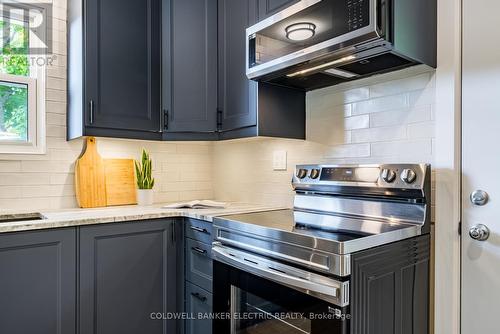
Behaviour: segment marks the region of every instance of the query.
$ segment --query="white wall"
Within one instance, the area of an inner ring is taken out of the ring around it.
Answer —
[[[301,163],[339,163],[434,162],[434,141],[435,81],[433,72],[424,67],[418,67],[366,79],[345,85],[331,87],[307,93],[307,141],[275,139],[238,140],[214,143],[214,181],[215,197],[221,199],[291,206],[293,198],[290,181],[294,166]],[[273,151],[286,150],[288,154],[288,167],[286,171],[273,171],[272,166]]]
[[[81,152],[83,140],[66,141],[66,68],[67,64],[66,21],[67,4],[65,0],[53,0],[54,53],[55,57],[54,65],[47,68],[46,106],[47,142],[47,153],[43,155],[0,155],[0,209],[25,209],[30,210],[72,208],[77,206],[74,190],[74,162]],[[150,150],[154,163],[154,175],[157,181],[155,201],[162,202],[212,197],[212,160],[210,143],[166,143],[103,139],[98,138],[98,148],[102,157],[129,157],[138,158],[143,147]]]

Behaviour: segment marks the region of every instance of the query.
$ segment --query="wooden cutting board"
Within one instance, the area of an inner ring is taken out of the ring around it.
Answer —
[[[104,159],[106,187],[106,204],[109,206],[137,204],[136,195],[136,189],[134,165],[134,159]]]
[[[93,137],[87,137],[83,154],[77,159],[75,167],[75,187],[77,200],[80,207],[85,208],[101,207],[106,206],[106,192],[105,169],[104,161],[97,152],[96,139]]]

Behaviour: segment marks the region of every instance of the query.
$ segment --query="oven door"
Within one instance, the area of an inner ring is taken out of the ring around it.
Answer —
[[[301,269],[290,270],[289,266],[233,249],[215,246],[213,250],[214,262],[214,312],[216,316],[213,322],[213,332],[219,334],[327,334],[348,334],[350,320],[349,305],[340,306],[335,304],[338,296],[343,293],[348,291],[348,283],[335,281],[325,276],[322,288],[314,283],[307,284],[313,274],[307,273],[302,277],[296,276]],[[266,267],[271,271],[271,275],[254,270],[256,266],[261,268]],[[245,263],[239,264],[239,260],[247,262],[249,266],[245,268]],[[226,259],[227,254],[233,254],[232,259]],[[341,293],[341,289],[347,290]],[[333,282],[327,283],[328,279]]]

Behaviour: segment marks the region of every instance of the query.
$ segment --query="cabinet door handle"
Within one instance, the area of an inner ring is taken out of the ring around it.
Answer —
[[[207,234],[210,234],[207,229],[195,226],[190,226],[190,230],[191,229],[194,231]]]
[[[95,101],[91,100],[89,102],[89,118],[90,124],[93,124],[94,120],[94,102]]]
[[[207,251],[198,247],[191,247],[192,251],[194,251],[200,254],[206,254],[207,252]]]
[[[164,119],[163,126],[163,130],[168,130],[169,126],[169,111],[166,109],[164,109],[163,116],[164,114],[163,121]]]
[[[191,295],[202,302],[206,302],[207,301],[207,297],[201,295],[201,294],[197,292],[195,293],[191,293]]]

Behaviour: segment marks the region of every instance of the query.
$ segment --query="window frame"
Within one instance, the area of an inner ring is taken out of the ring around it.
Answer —
[[[0,81],[18,84],[26,85],[28,90],[28,113],[27,117],[28,125],[28,134],[26,142],[14,141],[0,141],[0,158],[5,154],[46,154],[46,119],[45,112],[46,94],[45,90],[46,86],[46,60],[42,65],[38,65],[36,59],[37,55],[32,55],[28,53],[27,56],[30,63],[30,71],[29,76],[25,76],[0,73]],[[42,43],[33,37],[33,32],[28,30],[30,47],[38,47]],[[26,23],[21,21],[20,24]]]

